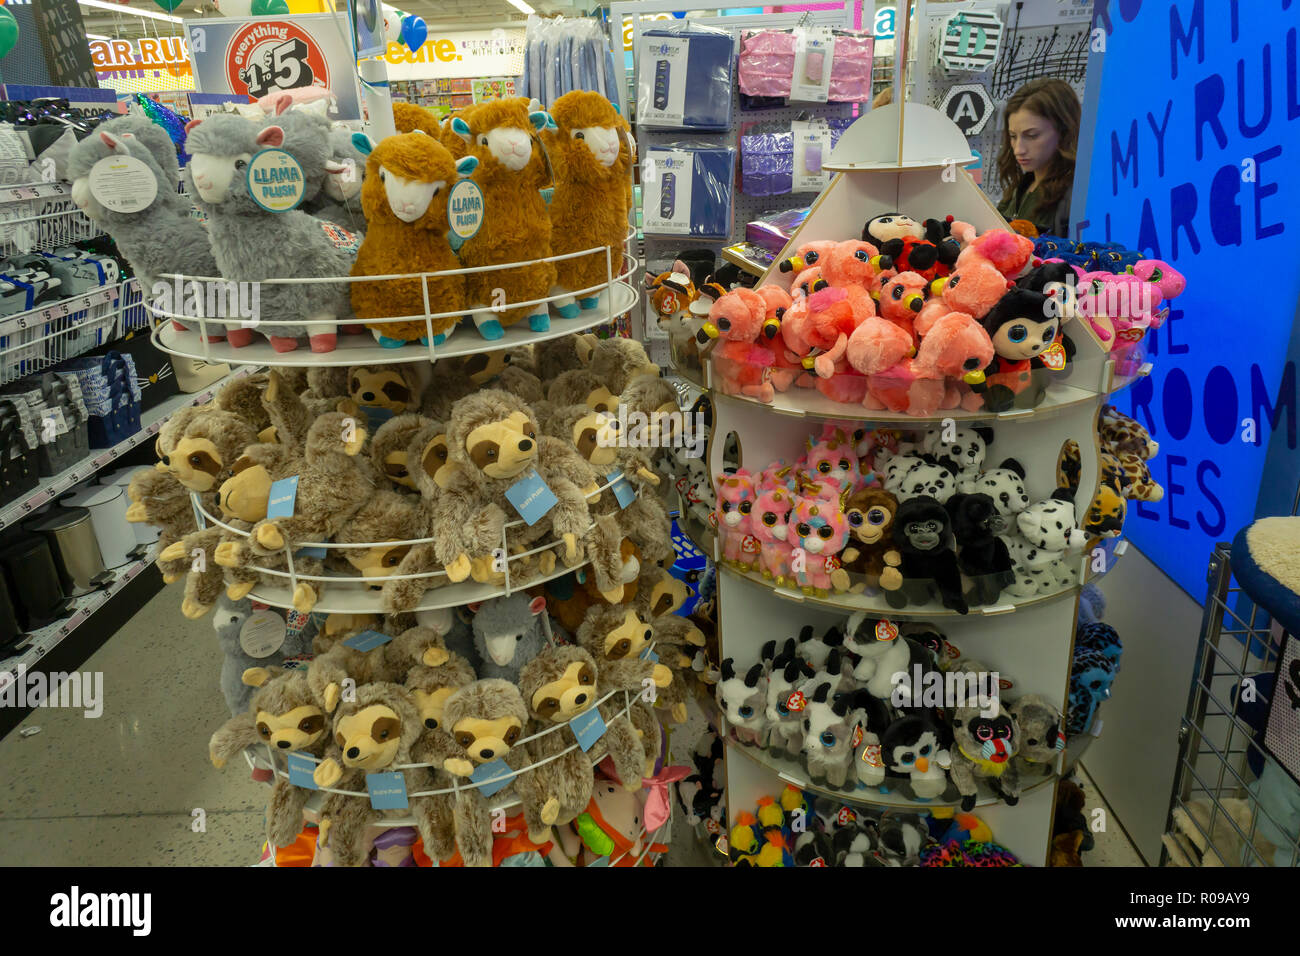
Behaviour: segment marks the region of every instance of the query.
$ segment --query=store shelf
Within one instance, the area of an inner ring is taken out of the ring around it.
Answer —
[[[31,632],[14,656],[3,660],[4,671],[0,671],[0,687],[4,686],[20,666],[32,671],[41,659],[72,633],[154,561],[154,548],[148,547],[142,556],[130,563],[115,570],[113,580],[104,587],[72,600],[68,615],[44,627]]]
[[[75,242],[94,238],[102,234],[101,228],[72,203],[70,183],[36,183],[0,189],[0,254],[9,255],[46,251]]]
[[[222,378],[202,391],[190,394],[183,393],[166,399],[157,406],[142,413],[142,429],[109,449],[96,449],[93,457],[86,458],[57,475],[42,479],[35,489],[0,509],[0,529],[7,527],[96,473],[105,466],[154,436],[169,417],[181,408],[210,401],[231,378],[245,373],[241,371]]]
[[[860,610],[885,618],[899,616],[932,618],[937,617],[967,617],[998,616],[1014,612],[1022,608],[1055,600],[1063,595],[1076,593],[1079,586],[1073,585],[1052,593],[1021,599],[1009,598],[995,605],[973,606],[967,615],[961,615],[935,602],[895,609],[885,601],[883,594],[874,595],[845,593],[832,593],[824,597],[806,595],[797,589],[776,585],[774,581],[760,575],[739,570],[727,564],[717,562],[718,571],[755,587],[766,590],[785,600],[801,604],[817,605],[850,613]],[[679,514],[678,527],[700,551],[714,561],[716,552],[716,537],[712,531],[705,528],[698,522]]]
[[[911,793],[910,784],[905,781],[897,782],[897,788],[886,793],[876,788],[857,784],[854,789],[837,789],[812,783],[805,769],[796,761],[781,757],[759,748],[742,744],[729,736],[722,737],[732,751],[744,754],[747,758],[803,791],[824,795],[843,802],[882,808],[907,810],[922,813],[936,807],[959,807],[962,799],[950,779],[946,792],[941,797],[929,800],[916,799]],[[976,809],[1002,804],[1003,800],[981,781],[977,781],[979,792],[976,803]],[[1053,772],[1034,780],[1022,789],[1022,795],[1055,782],[1058,773]]]
[[[756,276],[760,277],[764,275],[775,260],[775,255],[760,247],[755,246],[747,242],[741,242],[722,248],[722,255],[723,259]]]
[[[428,590],[413,611],[423,611],[462,606],[469,603],[480,602],[544,583],[586,566],[587,560],[569,568],[558,560],[553,574],[529,578],[526,584],[515,586],[508,590],[502,585],[483,584],[469,580]],[[366,614],[386,614],[380,590],[370,590],[358,585],[355,576],[340,576],[337,586],[325,582],[321,599],[311,610],[319,613]],[[281,608],[293,608],[292,588],[260,585],[249,594],[251,600]]]
[[[369,364],[395,364],[419,362],[504,349],[541,342],[590,329],[597,325],[611,322],[637,305],[640,295],[626,275],[599,294],[597,306],[573,319],[552,317],[549,332],[532,332],[524,321],[505,329],[502,337],[491,341],[483,339],[476,330],[463,324],[447,342],[435,348],[412,343],[400,348],[383,348],[378,345],[369,330],[357,335],[339,335],[336,350],[326,353],[313,353],[304,344],[292,352],[275,352],[267,340],[261,337],[243,348],[234,348],[227,342],[205,343],[199,331],[178,331],[169,321],[158,323],[153,332],[153,345],[170,354],[217,363],[274,366],[347,366]]]
[[[1046,417],[1060,411],[1096,401],[1103,396],[1100,392],[1056,382],[1047,388],[1043,402],[1031,409],[1015,409],[1003,412],[969,411],[962,409],[945,409],[932,416],[915,416],[885,411],[872,411],[859,406],[832,401],[814,389],[797,388],[777,393],[773,403],[763,403],[743,396],[727,395],[715,390],[712,394],[719,400],[761,407],[779,415],[800,418],[888,423],[902,427],[921,428],[950,419],[960,422],[1004,422]]]

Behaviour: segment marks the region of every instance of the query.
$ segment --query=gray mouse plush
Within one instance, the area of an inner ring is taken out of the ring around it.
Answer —
[[[251,657],[241,646],[240,637],[243,626],[254,613],[252,603],[248,597],[234,602],[223,594],[218,598],[213,614],[213,625],[224,655],[220,678],[220,686],[232,715],[246,712],[258,687],[245,685],[241,678],[246,669],[261,667],[284,667],[293,658],[304,658],[311,654],[313,636],[315,632],[314,621],[301,629],[287,628],[284,641],[280,648],[268,656],[260,658]]]

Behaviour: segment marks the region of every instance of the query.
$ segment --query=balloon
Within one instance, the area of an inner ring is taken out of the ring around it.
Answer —
[[[290,13],[286,0],[253,0],[251,10],[252,15],[256,16],[279,15],[286,15]]]
[[[425,21],[417,16],[408,16],[402,19],[402,38],[412,51],[418,50],[426,40],[428,33]]]
[[[252,0],[214,0],[214,4],[223,17],[236,18],[248,17],[252,15]]]
[[[155,0],[155,3],[167,13],[172,13],[176,8],[180,6],[183,0]]]
[[[6,56],[16,45],[19,35],[19,26],[12,12],[4,7],[0,7],[0,57]]]

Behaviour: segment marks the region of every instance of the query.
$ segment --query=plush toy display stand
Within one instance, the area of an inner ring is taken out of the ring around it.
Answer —
[[[733,433],[739,449],[738,467],[756,472],[796,449],[828,419],[860,421],[871,427],[926,430],[951,417],[960,426],[989,422],[996,428],[998,455],[1016,457],[1026,466],[1029,498],[1037,500],[1051,495],[1062,442],[1073,437],[1082,449],[1080,483],[1076,506],[1081,520],[1098,482],[1097,416],[1113,384],[1113,364],[1084,321],[1067,326],[1079,352],[1038,407],[1002,414],[954,409],[926,418],[874,411],[831,401],[812,389],[789,389],[768,405],[749,397],[718,394],[708,361],[704,364],[714,409],[708,461],[711,476],[724,468],[724,449]],[[893,609],[881,597],[847,594],[813,598],[718,562],[720,657],[736,659],[738,670],[759,659],[760,644],[773,636],[793,635],[810,623],[819,634],[857,609],[880,618],[933,621],[965,654],[1018,677],[1018,687],[1066,707],[1079,586],[1023,601],[1003,596],[1002,603],[958,615],[938,605]],[[975,226],[978,232],[1006,226],[993,206],[961,167],[974,161],[962,133],[938,111],[917,103],[893,104],[871,111],[844,133],[826,166],[837,174],[775,262],[780,262],[808,242],[856,237],[866,217],[883,210],[941,211]],[[982,795],[979,808],[1002,843],[1029,865],[1048,864],[1056,775],[1026,787],[1018,805],[1008,806]],[[814,791],[800,765],[727,739],[732,750],[745,755],[726,761],[727,805],[749,807],[774,789],[773,772]],[[902,795],[832,791],[839,800],[922,810],[934,803],[913,804]],[[772,267],[760,282],[788,285],[793,274]],[[1089,554],[1077,555],[1082,579]]]

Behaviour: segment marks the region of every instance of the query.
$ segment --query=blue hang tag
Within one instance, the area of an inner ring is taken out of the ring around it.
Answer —
[[[365,778],[372,808],[380,810],[394,810],[407,809],[409,805],[404,777],[401,772],[387,772],[383,773],[368,773]]]
[[[392,636],[372,630],[367,630],[345,639],[342,643],[346,646],[364,652],[368,652],[393,640]]]
[[[302,788],[314,790],[318,789],[313,776],[317,763],[315,759],[308,754],[300,752],[288,753],[288,777],[291,784]]]
[[[206,520],[196,498],[192,498],[191,502],[194,514],[196,524],[199,530],[203,530],[207,528]]]
[[[323,547],[316,547],[304,547],[299,549],[294,552],[294,556],[295,560],[303,558],[314,558],[322,561],[326,556],[326,549]]]
[[[624,476],[622,471],[616,471],[607,475],[607,480],[611,483],[610,487],[613,492],[620,509],[626,509],[636,498],[636,493]]]
[[[596,706],[591,709],[572,718],[569,723],[570,728],[573,732],[579,746],[583,752],[589,751],[604,734],[606,730],[606,724]]]
[[[477,766],[474,770],[470,778],[472,782],[477,784],[481,783],[480,792],[485,797],[489,797],[500,791],[511,783],[514,771],[503,759],[499,758]]]
[[[366,416],[368,422],[372,429],[376,429],[386,422],[394,417],[394,413],[392,409],[380,406],[360,406],[362,411]]]
[[[270,519],[281,518],[288,518],[294,516],[297,489],[299,476],[296,475],[272,482],[269,494],[266,517]]]
[[[648,648],[641,653],[640,658],[643,660],[648,660],[658,664],[660,659],[656,652],[649,648]]]
[[[558,502],[557,497],[535,469],[530,470],[506,491],[505,495],[528,526],[533,525],[548,513]]]

